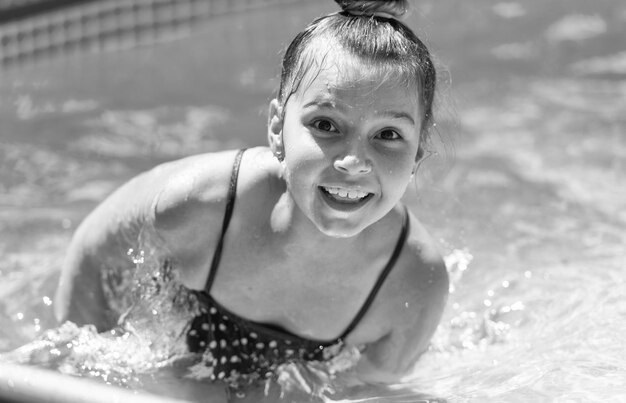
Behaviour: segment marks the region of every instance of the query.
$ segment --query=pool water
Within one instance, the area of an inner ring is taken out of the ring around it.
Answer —
[[[437,127],[432,155],[423,165],[406,201],[440,242],[453,281],[449,303],[429,352],[423,356],[406,388],[389,390],[363,388],[356,395],[324,394],[326,400],[344,401],[626,402],[626,162],[626,5],[618,0],[565,0],[516,2],[427,0],[418,3],[407,21],[435,52],[441,72]],[[157,45],[110,52],[67,54],[5,68],[0,79],[0,350],[8,353],[24,345],[39,354],[20,353],[33,363],[136,388],[153,387],[137,374],[165,365],[174,348],[170,338],[153,339],[165,322],[175,332],[185,319],[160,311],[162,301],[151,302],[135,324],[144,329],[128,335],[97,335],[88,329],[60,328],[52,320],[51,301],[65,248],[79,221],[105,196],[130,177],[161,162],[199,152],[264,144],[267,103],[277,85],[280,52],[292,37],[314,17],[334,10],[333,1],[300,3],[227,15],[196,26],[189,36],[172,38]],[[74,362],[62,361],[66,353],[52,349],[72,340],[91,349],[74,348]],[[133,250],[139,273],[150,273],[151,267]],[[119,358],[133,350],[134,360]],[[146,348],[145,338],[151,339],[152,348]]]

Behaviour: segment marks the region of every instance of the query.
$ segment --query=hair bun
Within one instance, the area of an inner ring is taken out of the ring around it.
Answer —
[[[340,6],[344,12],[354,15],[377,16],[397,19],[401,17],[406,13],[408,6],[408,0],[334,0]]]

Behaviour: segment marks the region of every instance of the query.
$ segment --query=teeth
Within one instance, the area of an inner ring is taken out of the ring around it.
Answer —
[[[351,199],[361,199],[367,196],[368,192],[363,191],[355,189],[348,189],[336,187],[323,187],[327,192],[333,195],[338,195],[339,197]]]

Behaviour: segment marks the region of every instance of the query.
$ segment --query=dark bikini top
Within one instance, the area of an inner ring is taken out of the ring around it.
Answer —
[[[240,150],[236,156],[231,176],[226,208],[220,237],[216,247],[205,288],[201,291],[191,291],[197,296],[200,307],[200,314],[193,319],[187,333],[187,341],[190,351],[203,354],[203,360],[212,370],[211,380],[219,379],[234,387],[244,386],[272,376],[279,365],[295,360],[320,361],[330,359],[341,350],[345,338],[358,324],[366,313],[401,252],[408,232],[409,220],[406,208],[402,230],[392,255],[366,300],[352,321],[338,338],[331,340],[313,340],[296,335],[277,325],[250,321],[230,311],[211,297],[210,292],[220,262],[224,239],[234,208],[239,167],[244,150]]]

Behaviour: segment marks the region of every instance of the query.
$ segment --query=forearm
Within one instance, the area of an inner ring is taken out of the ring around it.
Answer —
[[[108,306],[97,271],[91,268],[86,268],[87,263],[83,262],[80,267],[74,267],[68,266],[64,267],[59,283],[54,300],[54,311],[56,319],[60,322],[71,321],[79,325],[90,324],[94,325],[100,330],[105,330],[115,324],[111,322]]]
[[[69,320],[79,325],[93,324],[101,331],[115,326],[120,312],[114,312],[108,304],[103,278],[117,270],[130,270],[133,266],[127,250],[138,247],[140,230],[145,224],[143,215],[134,214],[133,210],[123,210],[122,207],[109,199],[90,214],[77,229],[67,250],[54,302],[54,310],[57,320],[61,322]]]

